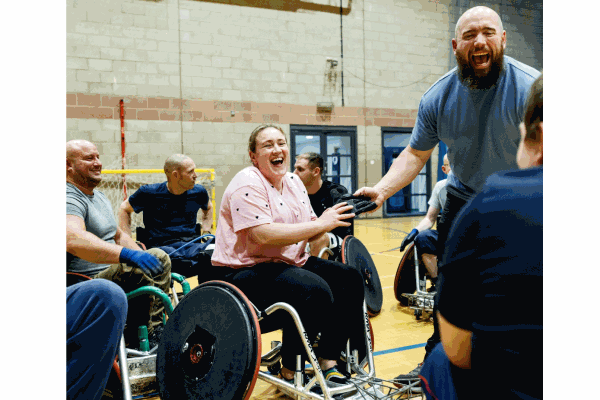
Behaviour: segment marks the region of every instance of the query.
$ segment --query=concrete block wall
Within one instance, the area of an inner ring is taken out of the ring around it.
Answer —
[[[217,203],[232,176],[248,164],[246,145],[249,133],[259,124],[266,122],[279,124],[289,133],[290,124],[357,126],[358,186],[373,185],[381,178],[381,126],[413,126],[420,97],[441,75],[454,66],[451,44],[456,20],[469,6],[465,0],[342,0],[343,42],[343,60],[341,56],[340,0],[288,1],[216,0],[67,0],[67,139],[86,138],[98,145],[105,168],[120,168],[120,132],[118,100],[125,99],[125,127],[129,168],[160,168],[171,153],[181,152],[192,156],[198,166],[215,168],[217,176]],[[504,29],[520,28],[519,18],[537,19],[540,10],[523,2],[512,4],[495,7],[511,17]],[[515,38],[515,54],[541,62],[541,46],[526,34],[507,32]],[[318,102],[332,102],[335,108],[331,114],[318,113],[316,106]],[[327,58],[336,59],[337,65],[333,68]]]

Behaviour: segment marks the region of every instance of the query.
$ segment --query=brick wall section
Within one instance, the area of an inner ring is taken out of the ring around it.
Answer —
[[[105,168],[118,168],[120,164],[120,131],[118,101],[124,98],[128,160],[130,168],[160,167],[170,154],[182,152],[190,155],[199,166],[216,168],[218,203],[227,184],[236,172],[248,165],[246,141],[253,128],[264,122],[279,124],[289,134],[289,124],[328,125],[357,126],[358,186],[373,185],[381,178],[381,126],[413,127],[420,98],[435,81],[455,65],[451,44],[456,20],[470,5],[487,4],[503,15],[508,41],[507,54],[535,67],[541,68],[541,7],[534,2],[511,2],[463,0],[343,0],[343,42],[344,104],[342,108],[339,0],[321,0],[266,2],[247,0],[67,0],[66,49],[67,139],[82,138],[97,143]],[[317,102],[332,102],[335,108],[331,114],[317,113]],[[331,72],[338,77],[329,84],[327,57],[337,58],[338,64]]]
[[[119,100],[124,99],[125,120],[168,121],[201,122],[254,123],[324,125],[407,127],[414,126],[417,110],[383,108],[337,107],[330,113],[317,112],[317,106],[307,106],[291,104],[224,101],[183,100],[174,98],[128,97],[103,96],[99,94],[67,93],[66,118],[120,119]]]

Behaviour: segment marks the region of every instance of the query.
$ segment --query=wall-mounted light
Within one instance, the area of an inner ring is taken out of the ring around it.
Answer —
[[[327,112],[329,113],[333,111],[333,108],[334,106],[332,102],[318,102],[317,105],[317,112]]]

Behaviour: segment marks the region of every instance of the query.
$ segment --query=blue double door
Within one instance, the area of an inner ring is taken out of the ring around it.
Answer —
[[[386,200],[384,207],[384,216],[421,215],[426,213],[428,207],[427,202],[430,195],[431,169],[429,160],[414,181]],[[409,144],[412,128],[382,128],[383,160],[383,176],[387,173],[391,167],[392,163]]]
[[[323,178],[346,187],[349,193],[353,193],[357,189],[356,164],[356,127],[334,126],[316,126],[292,125],[290,129],[291,135],[291,153],[293,157],[291,164],[292,171],[296,156],[304,153],[311,152],[319,154],[323,157],[325,164]]]

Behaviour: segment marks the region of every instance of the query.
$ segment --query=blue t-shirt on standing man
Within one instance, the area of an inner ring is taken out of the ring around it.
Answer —
[[[422,97],[410,142],[412,148],[422,151],[431,150],[441,139],[448,147],[448,156],[452,172],[448,177],[448,184],[463,190],[465,186],[476,192],[481,191],[486,178],[491,174],[500,170],[517,169],[516,155],[520,139],[519,125],[523,119],[525,103],[532,83],[541,74],[537,70],[504,55],[504,68],[495,86],[487,90],[469,89],[460,82],[456,67],[439,79]]]

